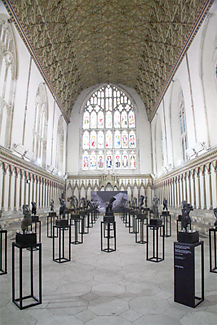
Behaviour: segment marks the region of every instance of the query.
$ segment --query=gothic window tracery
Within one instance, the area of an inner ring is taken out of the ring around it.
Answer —
[[[126,94],[115,86],[110,85],[106,85],[97,90],[87,101],[83,113],[83,119],[82,124],[83,128],[82,137],[82,170],[107,169],[137,169],[137,157],[135,111],[132,102]]]
[[[186,125],[185,110],[183,94],[182,91],[180,95],[179,110],[179,120],[180,124],[181,138],[182,158],[184,162],[186,159],[186,151],[188,146],[187,141],[187,130]]]
[[[6,147],[10,147],[11,143],[11,134],[13,115],[13,109],[12,111],[14,97],[13,94],[15,88],[17,69],[17,64],[16,45],[12,28],[7,16],[3,14],[0,14],[0,87],[1,91],[0,98],[0,144]]]

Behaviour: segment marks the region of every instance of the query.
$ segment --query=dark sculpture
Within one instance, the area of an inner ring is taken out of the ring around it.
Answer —
[[[83,196],[80,201],[80,208],[85,209],[87,207],[86,200]]]
[[[54,211],[54,200],[52,198],[50,201],[50,210],[53,211]]]
[[[71,204],[74,208],[76,211],[78,208],[78,200],[76,196],[74,195],[70,197],[70,202]]]
[[[213,209],[214,213],[214,214],[216,218],[216,220],[214,224],[214,227],[217,227],[217,208],[215,208]]]
[[[145,206],[147,209],[147,196],[145,196]]]
[[[154,196],[152,200],[153,208],[153,214],[156,219],[158,216],[158,206],[159,198],[158,198]]]
[[[32,206],[32,214],[35,215],[36,215],[37,210],[36,209],[36,202],[31,202]]]
[[[113,202],[117,199],[115,197],[111,197],[108,205],[106,208],[106,214],[113,211]]]
[[[142,209],[142,207],[144,203],[144,198],[146,198],[142,195],[140,195],[139,202],[139,211],[143,210]]]
[[[168,210],[167,205],[167,199],[165,197],[163,200],[163,210]]]
[[[63,198],[59,198],[60,204],[59,214],[61,217],[62,215],[64,219],[65,217],[66,203],[64,199]]]
[[[26,234],[26,232],[28,228],[32,223],[31,214],[30,209],[28,205],[23,205],[23,216],[24,216],[21,222],[21,228],[24,234],[25,232]]]
[[[191,220],[189,215],[190,211],[193,211],[193,209],[192,205],[188,203],[185,201],[183,201],[181,205],[182,215],[181,220],[182,228],[187,232],[188,225],[191,223]]]

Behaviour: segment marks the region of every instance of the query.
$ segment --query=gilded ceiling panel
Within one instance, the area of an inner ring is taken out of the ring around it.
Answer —
[[[4,3],[10,3],[13,9],[13,13],[21,22],[23,29],[55,91],[61,102],[62,108],[69,118],[75,101],[82,90],[95,84],[106,83],[122,84],[136,89],[144,103],[150,120],[153,115],[160,95],[192,28],[195,24],[197,18],[208,1],[199,0],[77,0],[11,0]]]

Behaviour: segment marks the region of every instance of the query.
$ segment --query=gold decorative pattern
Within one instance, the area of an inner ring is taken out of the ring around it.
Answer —
[[[52,85],[68,118],[70,118],[72,107],[80,92],[87,87],[102,83],[122,84],[136,89],[143,101],[147,111],[148,118],[151,119],[160,95],[188,37],[197,20],[199,15],[206,5],[210,5],[213,1],[194,0],[73,0],[13,0],[4,1],[5,5],[9,2],[22,27],[33,49]]]

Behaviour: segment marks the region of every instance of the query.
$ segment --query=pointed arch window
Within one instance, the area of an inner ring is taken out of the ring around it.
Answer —
[[[186,151],[188,146],[187,139],[187,132],[186,123],[185,112],[185,108],[183,95],[182,91],[180,95],[179,112],[180,129],[181,133],[181,139],[182,157],[184,162],[187,158],[186,155]]]
[[[135,111],[131,100],[126,94],[115,86],[111,85],[105,85],[96,90],[87,101],[84,108],[82,126],[83,124],[82,137],[82,143],[81,147],[83,160],[82,169],[86,170],[101,169],[133,169],[137,168],[137,154],[136,131],[136,120]]]

